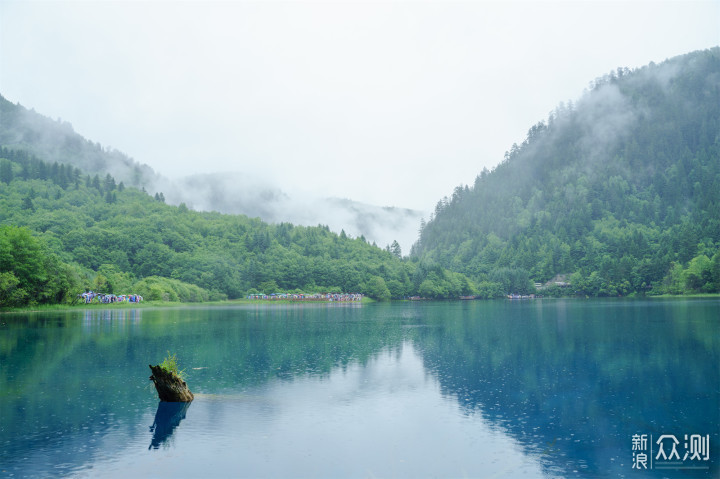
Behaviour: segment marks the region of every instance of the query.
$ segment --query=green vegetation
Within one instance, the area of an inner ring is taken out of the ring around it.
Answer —
[[[547,120],[532,127],[522,145],[514,145],[494,171],[483,170],[472,186],[457,187],[451,197],[440,201],[428,223],[422,225],[419,239],[411,254],[426,264],[457,271],[471,277],[483,297],[534,291],[533,283],[546,283],[562,273],[571,285],[564,294],[607,296],[638,294],[679,294],[720,292],[720,48],[715,47],[631,71],[622,68],[602,78],[574,105],[561,105]]]
[[[32,302],[39,303],[55,303],[67,301],[71,291],[77,287],[78,279],[76,272],[68,265],[60,261],[57,255],[51,252],[45,243],[35,238],[27,228],[21,228],[10,226],[0,226],[0,305],[20,305]]]
[[[168,350],[166,358],[159,364],[160,368],[161,368],[167,372],[175,375],[182,380],[184,378],[183,376],[184,370],[178,370],[177,357],[176,353],[171,354]]]
[[[431,297],[452,297],[473,292],[473,284],[462,275],[416,261],[399,258],[396,252],[382,250],[365,240],[332,233],[327,226],[303,227],[286,223],[272,224],[244,216],[190,211],[183,203],[177,207],[165,204],[161,193],[151,196],[143,191],[117,183],[111,175],[85,175],[77,168],[56,163],[48,164],[24,151],[0,148],[0,307],[72,302],[84,290],[116,294],[131,293],[143,295],[146,300],[191,302],[241,298],[248,292],[358,292],[380,300],[404,297],[422,292]]]
[[[175,279],[150,276],[135,283],[133,290],[145,299],[151,301],[178,302],[202,302],[210,300],[210,292],[193,284],[189,284]]]

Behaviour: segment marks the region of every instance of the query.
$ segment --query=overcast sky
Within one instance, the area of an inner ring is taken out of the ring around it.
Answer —
[[[429,210],[458,184],[471,184],[483,167],[493,168],[513,143],[522,141],[529,127],[541,120],[562,101],[577,100],[590,81],[620,66],[633,68],[720,43],[720,2],[659,1],[611,2],[361,2],[55,1],[0,1],[0,95],[53,118],[62,118],[88,139],[118,149],[169,178],[200,172],[237,171],[268,179],[285,190],[348,198],[373,204]]]

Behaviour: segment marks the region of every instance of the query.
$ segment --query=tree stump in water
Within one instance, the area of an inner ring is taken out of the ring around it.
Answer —
[[[171,372],[167,371],[161,367],[149,365],[152,372],[150,378],[153,382],[157,391],[161,401],[172,402],[189,402],[193,400],[194,396],[187,386],[186,382]]]

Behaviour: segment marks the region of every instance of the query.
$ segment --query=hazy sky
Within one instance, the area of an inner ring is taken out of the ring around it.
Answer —
[[[495,166],[514,142],[522,142],[529,127],[541,120],[562,101],[577,100],[590,81],[620,66],[631,68],[720,44],[720,2],[659,1],[604,2],[361,2],[56,1],[0,1],[0,95],[50,117],[69,121],[84,137],[118,149],[170,178],[198,172],[239,171],[270,180],[285,190],[342,197],[375,204],[428,210],[457,185],[471,183],[482,168]]]

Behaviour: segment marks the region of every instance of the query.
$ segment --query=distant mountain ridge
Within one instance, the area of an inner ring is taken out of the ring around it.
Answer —
[[[289,222],[304,226],[327,225],[338,234],[343,230],[352,236],[365,238],[383,247],[397,239],[408,253],[417,236],[418,224],[423,213],[416,210],[368,205],[347,199],[326,198],[321,196],[305,196],[301,198],[286,192],[279,186],[243,173],[223,172],[193,175],[175,180],[167,179],[146,164],[141,164],[118,150],[107,148],[86,139],[75,131],[70,123],[51,119],[21,105],[12,103],[0,95],[0,146],[27,151],[49,163],[57,162],[79,168],[84,174],[104,176],[108,173],[126,185],[145,189],[152,193],[162,192],[168,203],[178,205],[183,202],[192,209],[233,214],[243,214],[274,223]]]
[[[514,145],[497,168],[479,173],[472,186],[458,186],[450,197],[440,201],[413,248],[413,256],[469,275],[488,289],[531,291],[533,282],[545,282],[557,274],[572,273],[571,286],[580,293],[595,295],[623,295],[635,292],[695,292],[720,290],[720,73],[720,48],[714,47],[634,70],[619,69],[595,81],[593,88],[574,105],[561,105],[544,121],[532,127],[522,145]]]

